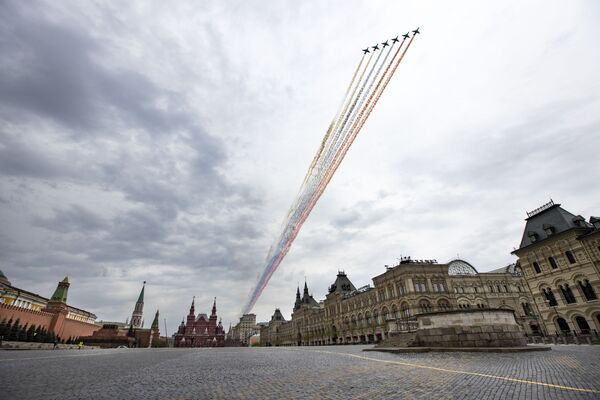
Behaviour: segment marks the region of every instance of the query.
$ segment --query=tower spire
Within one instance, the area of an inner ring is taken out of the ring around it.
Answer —
[[[157,309],[154,319],[151,326],[151,329],[154,330],[158,331],[159,327],[159,310]]]
[[[300,308],[301,304],[301,300],[299,286],[298,284],[297,289],[296,298],[294,306],[294,311],[295,311]]]
[[[130,323],[134,328],[141,328],[143,325],[143,321],[142,319],[143,315],[144,297],[145,287],[146,281],[143,281],[143,286],[138,297],[138,299],[135,304]]]
[[[58,283],[57,287],[51,298],[51,301],[56,302],[64,303],[66,304],[67,303],[67,299],[68,289],[70,285],[68,278],[69,277],[65,277],[62,281]]]
[[[214,299],[212,310],[211,316],[215,316],[216,318],[216,296]]]
[[[195,296],[193,296],[193,298],[190,309],[189,315],[194,315],[195,317]]]

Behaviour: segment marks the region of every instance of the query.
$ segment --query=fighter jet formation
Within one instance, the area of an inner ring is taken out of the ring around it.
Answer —
[[[267,256],[265,268],[251,292],[242,312],[246,314],[250,313],[271,277],[289,251],[294,240],[333,176],[360,131],[373,110],[412,43],[416,35],[420,33],[418,27],[413,33],[412,38],[407,32],[401,41],[398,36],[381,43],[382,47],[377,44],[362,50],[363,54],[344,95],[344,99],[330,124],[310,165],[297,196],[291,206],[283,223],[282,231],[271,247]]]

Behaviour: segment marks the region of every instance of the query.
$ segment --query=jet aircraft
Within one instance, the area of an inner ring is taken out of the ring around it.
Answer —
[[[418,34],[420,34],[419,29],[418,27],[417,29],[412,31],[415,35]]]
[[[364,54],[370,53],[369,49],[367,48],[368,49],[364,49],[362,50]]]
[[[407,34],[401,35],[406,39],[407,39],[411,36],[409,36],[409,32],[405,33]]]
[[[374,51],[379,50],[378,44],[374,45],[376,46],[372,46],[372,48]]]
[[[382,44],[382,48],[386,48],[384,47],[389,46],[388,41],[383,42],[380,44]]]
[[[398,36],[396,38],[390,39],[394,42],[392,43],[395,43],[399,42]]]

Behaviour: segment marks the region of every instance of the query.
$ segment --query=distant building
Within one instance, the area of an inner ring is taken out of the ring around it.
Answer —
[[[546,333],[551,335],[569,333],[586,334],[594,331],[600,332],[600,266],[600,218],[590,216],[589,223],[580,215],[573,214],[552,201],[527,214],[526,222],[519,248],[512,252],[517,256],[529,288],[544,322]]]
[[[215,297],[210,318],[206,314],[200,313],[196,318],[195,311],[195,298],[192,302],[189,313],[187,317],[187,321],[182,321],[177,332],[174,336],[174,347],[224,347],[225,333],[220,320],[217,324],[217,318],[216,299]]]
[[[270,321],[261,325],[260,334],[260,343],[264,345],[271,346],[279,346],[280,344],[279,340],[280,328],[282,324],[286,322],[286,321],[278,307],[272,316]]]
[[[20,326],[36,326],[54,334],[61,340],[67,340],[90,334],[100,328],[95,324],[96,314],[68,305],[67,300],[68,291],[70,284],[67,277],[58,283],[57,287],[50,299],[44,297],[29,291],[18,288],[13,285],[0,270],[0,320],[19,321]]]
[[[533,301],[526,287],[526,283],[518,265],[512,265],[481,274],[471,265],[463,260],[454,260],[445,264],[439,264],[434,260],[412,260],[407,257],[393,267],[387,267],[385,272],[373,278],[373,287],[367,285],[356,289],[343,270],[339,272],[324,301],[318,303],[309,295],[306,282],[302,298],[297,288],[295,305],[291,320],[286,322],[277,309],[267,326],[261,329],[261,345],[269,346],[282,345],[316,345],[346,343],[374,343],[386,338],[389,333],[398,329],[399,325],[412,323],[417,315],[457,309],[504,309],[513,311],[517,321],[523,330],[529,334],[536,333],[539,329],[538,317],[531,305]]]
[[[41,311],[48,306],[49,299],[35,293],[13,286],[1,270],[0,273],[0,303],[34,311]],[[67,307],[68,311],[67,318],[70,319],[88,323],[94,323],[97,317],[94,313],[68,305]],[[65,277],[67,284],[69,279]]]
[[[244,314],[240,319],[240,320],[228,333],[228,339],[240,341],[238,342],[243,345],[248,345],[250,337],[254,336],[260,332],[260,325],[256,323],[256,314]]]
[[[94,345],[107,348],[112,348],[120,346],[135,347],[162,347],[166,346],[166,340],[160,338],[159,321],[159,311],[157,310],[150,328],[143,328],[143,310],[145,286],[146,282],[144,281],[141,291],[135,304],[131,320],[129,323],[111,322],[106,322],[102,324],[102,328],[90,335],[80,338],[87,345]]]

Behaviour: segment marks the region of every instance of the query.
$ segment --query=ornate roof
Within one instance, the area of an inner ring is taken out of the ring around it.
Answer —
[[[456,259],[448,262],[448,271],[449,275],[453,276],[462,275],[477,275],[478,273],[476,269],[469,263],[460,259]]]
[[[585,229],[593,228],[592,224],[586,222],[582,216],[573,214],[562,208],[560,204],[555,203],[552,201],[531,212],[527,213],[528,217],[526,220],[526,224],[519,249],[526,247],[532,244],[546,239],[551,236],[574,228]]]
[[[285,321],[285,319],[282,314],[279,308],[277,308],[274,313],[271,319],[271,321]]]
[[[329,288],[329,293],[333,293],[335,292],[344,294],[352,292],[356,290],[355,286],[352,283],[347,276],[344,271],[338,271],[338,273],[335,281]]]
[[[487,272],[490,273],[509,273],[514,276],[522,276],[523,274],[519,263],[517,262],[518,263],[513,263],[503,267],[489,271]]]

